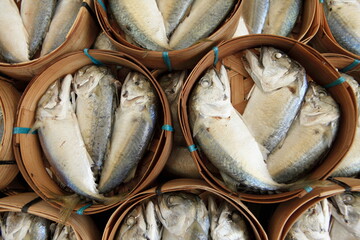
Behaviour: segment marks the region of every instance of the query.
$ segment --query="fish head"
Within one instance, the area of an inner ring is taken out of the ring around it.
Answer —
[[[104,75],[108,74],[110,71],[108,68],[101,66],[92,65],[88,65],[81,68],[75,73],[73,83],[74,91],[79,95],[89,95],[92,91],[98,84],[100,80],[104,77]]]
[[[359,112],[360,110],[360,86],[358,82],[351,76],[347,74],[341,73],[341,75],[346,81],[350,86],[354,93],[357,101],[357,105]]]
[[[320,124],[327,125],[334,122],[339,119],[340,113],[338,105],[328,92],[322,87],[313,82],[310,82],[309,87],[306,93],[304,100],[303,105],[300,112],[300,124],[307,126],[315,125]]]
[[[176,71],[174,72],[168,73],[164,75],[159,79],[159,83],[160,85],[163,89],[168,99],[170,104],[176,101],[177,101],[180,92],[184,83],[186,75],[186,71]]]
[[[295,80],[301,75],[305,74],[305,70],[301,65],[291,58],[286,54],[280,50],[272,47],[262,47],[260,52],[260,56],[257,56],[253,51],[247,50],[245,51],[245,55],[243,59],[243,63],[245,68],[257,86],[265,92],[271,92],[275,90],[288,85]]]
[[[121,237],[117,239],[146,239],[142,237],[145,236],[146,232],[146,223],[144,215],[144,209],[143,205],[138,205],[128,214],[121,225],[119,232],[119,233]]]

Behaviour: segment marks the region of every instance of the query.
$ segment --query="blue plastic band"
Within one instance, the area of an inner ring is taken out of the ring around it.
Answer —
[[[162,52],[162,54],[163,60],[168,70],[169,71],[171,72],[172,71],[171,62],[169,57],[168,52]]]
[[[216,47],[213,47],[214,55],[214,61],[213,65],[215,66],[218,62],[218,51],[219,53],[218,47],[214,46]]]
[[[341,77],[339,78],[333,82],[323,86],[324,88],[328,88],[336,86],[341,84],[346,81],[345,78]]]
[[[96,65],[104,65],[102,62],[94,58],[90,55],[88,51],[90,49],[86,48],[83,50],[86,56]]]
[[[14,127],[13,130],[13,134],[36,134],[39,132],[36,130],[32,132],[30,132],[31,128],[18,127]]]
[[[193,152],[197,150],[197,149],[196,145],[190,145],[192,146],[188,146],[188,150],[191,152]]]
[[[351,70],[356,67],[356,66],[360,64],[360,61],[356,59],[351,64],[340,70],[342,72],[347,72]]]
[[[173,132],[174,130],[172,126],[170,125],[163,125],[162,128],[162,130],[170,131]]]
[[[320,3],[323,3],[325,1],[321,0],[320,1]]]
[[[308,193],[309,193],[314,189],[310,186],[306,186],[305,188],[304,186],[304,190]]]
[[[83,215],[83,212],[88,208],[92,206],[92,204],[88,204],[84,206],[77,210],[76,213],[79,215]]]
[[[107,11],[106,7],[103,1],[101,0],[97,0],[98,2],[105,11]]]

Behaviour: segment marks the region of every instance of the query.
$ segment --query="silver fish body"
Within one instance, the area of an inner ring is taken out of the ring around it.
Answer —
[[[149,239],[146,234],[146,223],[144,209],[143,205],[138,205],[127,215],[118,232],[117,235],[116,239],[121,240],[145,240]]]
[[[122,183],[129,173],[138,163],[143,156],[149,144],[153,134],[157,117],[157,105],[158,99],[155,90],[145,76],[139,73],[131,72],[127,76],[121,90],[121,95],[120,104],[116,111],[115,115],[114,126],[109,148],[101,175],[98,188],[101,193],[112,191],[112,189]]]
[[[53,223],[50,225],[51,235],[51,239],[54,240],[65,240],[63,239],[70,240],[75,240],[77,239],[75,234],[74,231],[71,226],[63,225],[59,223]]]
[[[55,8],[56,4],[56,0],[43,0],[35,1],[29,0],[25,0],[21,2],[21,16],[25,27],[29,35],[29,54],[31,58],[41,45],[44,38],[48,30]]]
[[[342,47],[355,54],[360,55],[360,17],[359,13],[360,9],[360,1],[356,0],[342,1],[344,0],[325,0],[323,5],[327,22],[333,36],[336,40]]]
[[[306,70],[295,61],[291,59],[281,51],[271,47],[262,47],[261,52],[260,60],[256,55],[250,51],[246,51],[246,59],[245,68],[253,79],[256,84],[252,92],[243,114],[243,119],[258,143],[264,147],[266,153],[272,152],[277,145],[283,140],[293,121],[300,107],[307,88],[307,81],[305,71]]]
[[[294,27],[299,14],[302,7],[303,1],[301,0],[270,0],[270,4],[268,13],[267,17],[265,21],[264,28],[262,32],[264,34],[270,34],[284,36],[288,36],[291,32]]]
[[[29,38],[27,31],[24,26],[18,9],[16,4],[14,0],[2,0],[0,3],[1,14],[0,15],[0,54],[6,62],[15,63],[24,62],[29,61],[29,52],[28,48]],[[11,31],[9,31],[9,26],[11,26]]]
[[[239,114],[232,105],[230,101],[230,85],[225,68],[222,66],[219,74],[215,69],[210,69],[200,80],[195,86],[190,96],[189,101],[190,126],[191,126],[193,135],[200,149],[214,165],[220,171],[231,177],[240,184],[248,188],[260,190],[276,190],[285,186],[275,182],[271,177],[266,166],[260,147],[252,135]]]
[[[339,223],[335,218],[331,224],[330,233],[330,238],[333,239],[350,240],[358,240],[359,238],[354,235],[350,232],[340,223]]]
[[[340,115],[340,111],[338,106],[334,99],[327,93],[325,89],[316,84],[311,82],[300,111],[299,115],[290,128],[283,142],[268,156],[267,161],[268,168],[270,173],[277,182],[287,183],[295,181],[302,177],[319,163],[324,155],[329,149],[336,135]]]
[[[95,49],[109,50],[113,51],[117,51],[116,47],[114,45],[104,32],[101,32],[96,39],[94,44],[93,47]]]
[[[24,237],[28,231],[31,224],[31,222],[30,215],[22,213],[12,212],[6,212],[3,216],[1,226],[1,234],[4,239],[23,239]]]
[[[42,49],[40,55],[43,56],[51,52],[57,48],[63,43],[65,42],[68,33],[73,25],[75,21],[82,4],[82,0],[59,0],[57,4],[53,18],[50,24],[48,32],[43,42]]]
[[[87,150],[94,163],[94,170],[96,174],[99,174],[103,164],[108,146],[111,136],[113,121],[113,117],[116,108],[117,94],[116,81],[109,68],[92,65],[88,65],[76,71],[73,83],[75,93],[77,94],[76,103],[76,113],[81,133]]]
[[[168,49],[168,40],[163,19],[161,13],[158,8],[155,0],[138,0],[134,1],[128,0],[109,0],[109,7],[122,30],[141,46],[147,49],[157,51],[162,51]]]
[[[32,223],[29,229],[28,234],[22,239],[27,240],[40,240],[47,239],[51,236],[49,236],[50,225],[50,221],[44,218],[36,216],[34,216],[31,222]]]
[[[234,0],[197,0],[192,4],[191,10],[189,14],[178,26],[173,33],[170,39],[170,49],[174,50],[187,48],[202,39],[208,37],[225,18],[232,9],[236,1]]]
[[[242,10],[241,14],[250,35],[251,34],[259,34],[261,33],[265,23],[265,20],[269,10],[269,4],[270,0],[243,0],[241,4],[242,4]]]

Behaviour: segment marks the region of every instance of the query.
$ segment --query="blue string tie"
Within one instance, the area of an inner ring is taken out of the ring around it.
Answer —
[[[162,128],[162,130],[169,131],[173,132],[174,130],[172,126],[170,125],[163,125]]]
[[[214,56],[214,60],[213,65],[215,66],[218,62],[218,56],[219,50],[217,46],[213,47]]]
[[[79,215],[83,215],[84,211],[88,208],[92,206],[92,204],[88,204],[84,206],[77,210],[76,213]]]
[[[308,193],[309,193],[314,189],[310,186],[306,186],[305,188],[304,186],[304,190]]]
[[[97,0],[98,2],[105,11],[107,11],[106,7],[103,1],[101,0]]]
[[[169,57],[168,52],[162,52],[162,54],[163,60],[169,72],[173,71],[172,70],[171,62]]]
[[[98,65],[103,66],[104,64],[100,61],[91,56],[88,51],[90,50],[87,48],[86,48],[83,50],[85,55],[96,65]]]
[[[346,81],[346,79],[342,77],[341,77],[336,80],[330,83],[323,86],[325,88],[330,88],[341,84]]]
[[[195,144],[194,144],[190,146],[188,146],[188,148],[189,152],[193,152],[197,150],[197,148]]]
[[[340,70],[342,72],[347,72],[351,70],[356,67],[356,66],[360,64],[360,61],[356,59],[353,61],[354,62]]]
[[[38,132],[37,130],[30,132],[31,128],[19,127],[14,127],[13,130],[13,134],[37,134]]]

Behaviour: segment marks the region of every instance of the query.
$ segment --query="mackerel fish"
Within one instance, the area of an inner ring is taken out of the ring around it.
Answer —
[[[329,149],[336,135],[340,116],[340,111],[338,105],[325,89],[315,83],[311,82],[298,116],[290,128],[285,139],[273,152],[269,154],[267,161],[268,168],[271,175],[275,181],[283,183],[293,182],[304,176],[307,172],[312,170],[322,159]]]
[[[157,51],[161,51],[169,49],[168,40],[166,33],[164,21],[160,11],[157,6],[156,0],[109,0],[109,7],[114,16],[116,21],[124,32],[128,35],[141,46],[147,49]]]
[[[340,223],[335,219],[334,219],[331,224],[330,231],[330,238],[332,239],[351,240],[358,240],[359,238],[355,236],[350,232]]]
[[[0,3],[1,14],[0,15],[0,54],[4,60],[10,63],[16,63],[29,61],[29,52],[28,48],[29,38],[27,31],[24,26],[17,6],[14,0],[1,0]],[[9,31],[9,26],[11,26],[11,31]]]
[[[50,24],[49,29],[43,42],[42,49],[40,55],[41,57],[51,52],[60,46],[65,41],[68,34],[75,21],[82,4],[83,0],[59,0],[57,4],[53,18]]]
[[[197,0],[192,4],[191,10],[189,14],[178,26],[173,33],[170,39],[170,49],[174,50],[186,48],[194,44],[204,38],[210,35],[216,28],[226,17],[233,8],[236,1],[234,0]]]
[[[250,34],[259,34],[261,33],[264,26],[266,17],[268,13],[269,9],[270,0],[244,0],[241,2],[242,6],[241,15],[244,20],[246,26],[249,33]]]
[[[50,239],[55,240],[77,240],[77,238],[71,226],[64,225],[57,223],[52,223],[50,226],[51,234],[52,238]]]
[[[307,80],[305,70],[299,63],[289,58],[286,54],[279,50],[271,47],[261,47],[260,59],[252,52],[247,49],[244,61],[244,66],[247,71],[254,81],[256,85],[252,91],[250,97],[243,114],[243,118],[247,126],[259,144],[264,147],[263,152],[266,154],[272,152],[277,145],[283,140],[301,105],[307,88]]]
[[[200,149],[218,170],[229,176],[240,185],[245,186],[249,189],[270,191],[282,189],[285,186],[274,181],[269,173],[259,145],[245,124],[241,116],[232,105],[230,99],[230,84],[225,67],[221,66],[220,72],[214,69],[209,69],[194,87],[189,99],[188,107],[189,105],[190,124],[193,135]]]
[[[346,192],[334,196],[330,198],[331,208],[331,214],[337,221],[340,224],[350,233],[359,239],[360,237],[360,193],[356,192],[346,193]]]
[[[20,11],[23,23],[29,35],[29,54],[31,58],[39,48],[48,30],[55,8],[56,4],[56,0],[40,0],[36,1],[30,0],[25,0],[21,2],[21,9]]]
[[[93,47],[95,49],[109,50],[113,51],[117,51],[116,47],[114,45],[104,32],[101,32],[96,39],[94,44]]]
[[[124,181],[129,173],[135,168],[140,160],[143,156],[152,138],[158,114],[157,110],[158,98],[154,88],[144,75],[136,72],[130,72],[127,76],[121,90],[120,106],[116,109],[113,131],[110,142],[110,146],[106,156],[106,160],[102,171],[98,188],[101,193],[105,193],[110,191]]]
[[[360,116],[358,116],[354,139],[352,144],[346,154],[337,166],[331,175],[334,177],[354,177],[360,174],[360,147],[359,149],[360,143]],[[345,74],[341,74],[342,77],[344,77],[351,87],[356,97],[358,112],[360,115],[360,89],[359,84],[354,78],[349,75]]]
[[[94,162],[94,171],[96,176],[99,175],[103,164],[108,146],[111,136],[113,121],[113,117],[117,104],[117,85],[120,84],[111,73],[110,69],[106,67],[100,67],[93,65],[87,65],[77,71],[75,74],[73,82],[74,91],[77,95],[76,102],[76,114],[83,139],[87,150],[91,158]]]
[[[179,24],[182,19],[183,19],[190,8],[194,0],[156,0],[157,4],[158,7],[164,19],[165,28],[166,30],[166,34],[168,38],[174,30]]]
[[[288,37],[294,27],[299,14],[302,7],[303,1],[301,0],[270,0],[270,4],[269,9],[262,33],[265,34],[270,34],[283,36]]]
[[[325,199],[318,202],[305,211],[299,218],[291,228],[286,236],[285,240],[307,240],[311,239],[318,240],[330,240],[329,228],[330,226],[330,210],[328,201]]]
[[[360,0],[325,0],[323,5],[327,22],[332,34],[335,39],[342,47],[355,54],[360,55],[360,13]]]

